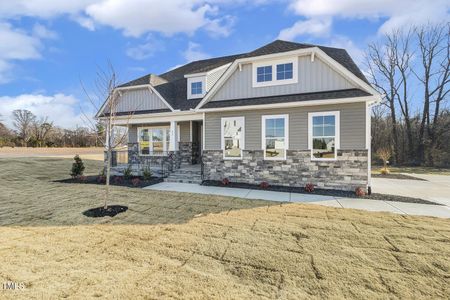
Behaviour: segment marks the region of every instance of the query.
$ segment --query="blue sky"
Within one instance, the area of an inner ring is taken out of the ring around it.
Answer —
[[[0,113],[6,124],[11,125],[10,115],[12,110],[19,108],[29,109],[39,116],[49,116],[58,126],[71,127],[84,125],[80,118],[80,106],[89,113],[93,113],[81,88],[80,79],[89,87],[96,76],[97,66],[105,67],[108,60],[112,62],[120,80],[124,82],[149,73],[161,73],[176,66],[198,59],[246,52],[270,42],[277,38],[346,48],[358,64],[362,66],[363,54],[368,43],[378,40],[385,32],[415,24],[448,20],[449,1],[402,0],[390,1],[344,0],[340,1],[326,0],[309,1],[305,0],[252,1],[248,0],[183,0],[158,1],[154,0],[80,0],[62,1],[40,0],[0,0]]]

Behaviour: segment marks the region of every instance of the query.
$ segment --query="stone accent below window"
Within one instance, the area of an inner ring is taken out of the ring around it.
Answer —
[[[240,160],[223,160],[223,150],[203,150],[204,174],[204,180],[221,180],[226,177],[232,182],[240,182],[254,184],[259,184],[265,180],[268,184],[297,187],[303,187],[307,183],[313,183],[319,188],[346,190],[354,190],[358,187],[366,188],[368,184],[368,161],[367,150],[338,150],[338,155],[336,161],[311,161],[311,154],[309,150],[288,150],[286,160],[264,160],[263,150],[243,150],[243,158]]]

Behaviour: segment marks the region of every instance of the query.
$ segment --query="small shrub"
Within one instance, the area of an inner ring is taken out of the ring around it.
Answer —
[[[123,176],[125,180],[127,180],[131,179],[132,174],[132,170],[131,165],[127,165],[129,166],[124,170]]]
[[[389,169],[382,168],[380,171],[380,172],[382,175],[386,175],[390,174],[390,173]]]
[[[82,160],[79,156],[80,155],[75,155],[74,159],[74,163],[72,164],[71,173],[72,178],[75,178],[79,176],[83,175],[85,168],[84,164]]]
[[[106,176],[100,175],[98,175],[96,180],[98,184],[99,183],[105,183],[106,181]]]
[[[365,196],[366,192],[364,188],[360,187],[359,187],[355,189],[355,193],[357,197],[361,197]]]
[[[315,187],[314,184],[310,183],[307,183],[305,186],[305,191],[309,193],[315,192],[314,191]]]
[[[149,167],[145,167],[142,172],[143,178],[143,179],[147,181],[148,180],[150,180],[153,174],[152,173],[151,169]]]
[[[141,181],[139,178],[134,178],[133,180],[132,178],[132,182],[131,180],[133,186],[136,187],[138,187],[140,185]]]
[[[387,167],[388,161],[390,158],[392,154],[389,148],[381,148],[377,150],[376,155],[378,157],[383,161],[383,165],[382,174],[388,174],[389,171]],[[384,170],[388,173],[383,173],[383,171]]]
[[[227,186],[225,185],[229,185],[230,181],[228,178],[223,178],[222,181],[222,185]]]
[[[269,188],[269,186],[270,186],[268,182],[264,181],[260,183],[260,188],[265,189]]]
[[[123,184],[124,181],[122,177],[120,176],[115,176],[113,180],[114,184],[120,185]]]

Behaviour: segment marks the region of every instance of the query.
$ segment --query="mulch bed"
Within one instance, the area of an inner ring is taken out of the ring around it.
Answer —
[[[304,187],[292,187],[272,185],[266,188],[262,188],[258,185],[245,183],[231,182],[225,186],[221,181],[205,180],[207,181],[203,181],[202,185],[209,186],[216,186],[234,188],[240,188],[257,190],[261,190],[283,192],[287,192],[307,194],[311,194],[329,196],[347,198],[357,198],[373,200],[393,201],[411,203],[423,204],[442,205],[441,204],[418,198],[408,197],[395,195],[391,195],[376,193],[359,197],[352,191],[346,191],[330,189],[325,189],[315,188],[313,192],[310,193],[306,191]]]
[[[426,181],[428,180],[424,179],[408,175],[396,173],[391,173],[389,174],[372,174],[372,177],[381,178],[391,179],[410,180]]]
[[[141,176],[133,176],[125,180],[123,176],[111,176],[110,181],[110,185],[115,186],[122,186],[134,188],[141,188],[162,182],[163,182],[163,179],[159,177],[152,177],[146,180]],[[94,176],[84,176],[77,178],[72,178],[60,180],[54,182],[65,183],[91,184],[105,185],[105,177],[96,175]]]
[[[85,211],[82,214],[88,217],[93,217],[93,218],[109,216],[109,217],[113,217],[120,213],[124,212],[128,210],[128,207],[119,205],[110,205],[105,209],[102,205],[102,207],[93,208]]]

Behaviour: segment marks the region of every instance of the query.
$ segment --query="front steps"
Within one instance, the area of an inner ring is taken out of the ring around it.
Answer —
[[[172,171],[168,177],[163,179],[166,182],[191,183],[200,184],[202,183],[201,174],[201,169],[200,165],[188,165],[182,164],[179,169]]]

